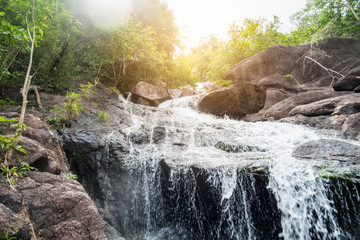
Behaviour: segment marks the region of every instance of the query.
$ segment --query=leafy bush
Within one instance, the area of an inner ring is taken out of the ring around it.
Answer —
[[[64,105],[65,108],[55,107],[53,107],[52,111],[54,111],[56,115],[56,117],[52,118],[48,118],[47,121],[48,123],[54,122],[56,126],[57,125],[61,123],[61,119],[66,120],[67,120],[75,118],[83,111],[83,107],[81,105],[80,95],[72,91],[67,94],[67,100],[65,104]]]
[[[10,105],[15,105],[16,103],[16,102],[11,100],[7,98],[5,99],[1,99],[0,97],[0,110],[4,110]]]
[[[62,174],[66,177],[74,180],[77,180],[78,176],[75,174],[73,174],[69,172],[69,173]]]
[[[106,121],[107,119],[107,115],[106,117],[107,113],[102,110],[100,110],[98,114],[100,120]]]
[[[10,184],[12,186],[16,187],[17,183],[17,179],[24,176],[25,172],[35,170],[37,170],[29,165],[29,164],[18,159],[20,163],[20,166],[10,166],[7,160],[7,153],[13,149],[18,151],[24,154],[28,153],[26,149],[25,149],[19,144],[21,135],[20,129],[26,129],[26,125],[24,124],[21,126],[18,124],[16,128],[17,130],[14,135],[4,135],[0,134],[0,144],[1,160],[0,171],[1,175],[6,176],[7,180]],[[0,123],[8,123],[7,129],[10,129],[12,123],[17,122],[17,119],[11,119],[0,117]]]
[[[81,92],[82,90],[81,96],[83,96],[87,98],[93,93],[94,89],[95,86],[89,82],[87,83],[89,84],[85,85],[81,84],[80,86],[81,88]]]

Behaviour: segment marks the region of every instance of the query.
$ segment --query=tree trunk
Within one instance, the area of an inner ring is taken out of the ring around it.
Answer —
[[[31,12],[32,16],[33,32],[31,33],[29,24],[28,19],[29,10],[27,11],[26,18],[27,29],[31,46],[29,61],[28,69],[27,70],[23,88],[22,89],[22,94],[23,100],[22,105],[21,112],[18,124],[18,127],[16,131],[19,135],[22,132],[23,128],[23,126],[27,104],[27,97],[31,82],[31,80],[32,76],[30,74],[32,66],[33,60],[33,56],[35,45],[35,21],[34,17],[35,5],[35,0],[33,0]],[[6,154],[4,164],[8,166],[8,160],[10,160],[12,156],[14,151],[14,147],[17,145],[18,141],[14,141],[13,145],[12,146]]]

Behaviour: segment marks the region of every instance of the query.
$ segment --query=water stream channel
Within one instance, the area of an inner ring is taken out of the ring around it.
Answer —
[[[325,138],[335,138],[336,136],[325,136],[314,130],[300,126],[277,122],[262,122],[252,123],[216,117],[199,113],[192,108],[196,108],[194,98],[184,98],[163,103],[158,110],[142,108],[135,110],[132,104],[123,99],[125,110],[131,114],[132,125],[124,131],[131,145],[130,152],[124,162],[125,168],[138,177],[138,182],[129,194],[133,204],[123,224],[137,230],[124,235],[130,239],[359,239],[360,205],[359,184],[353,184],[344,180],[320,177],[319,170],[324,166],[332,165],[344,172],[352,172],[351,167],[338,163],[298,160],[290,155],[296,146],[308,141]],[[139,226],[135,227],[131,224],[140,222]],[[143,143],[144,136],[149,139]]]
[[[335,161],[302,160],[292,157],[293,149],[306,142],[321,139],[336,139],[337,136],[301,126],[282,122],[259,122],[253,123],[216,117],[196,112],[196,97],[188,97],[162,103],[158,108],[136,105],[120,97],[121,125],[120,129],[114,129],[103,137],[95,137],[92,132],[85,137],[85,131],[80,131],[67,139],[66,149],[73,170],[95,201],[106,222],[116,229],[125,239],[168,240],[192,239],[196,240],[237,239],[360,239],[360,192],[359,173],[354,171],[353,165]],[[76,146],[71,138],[81,142],[88,137],[91,146],[85,149],[83,145]],[[359,142],[353,141],[350,143],[360,146]],[[100,142],[97,146],[94,141]]]

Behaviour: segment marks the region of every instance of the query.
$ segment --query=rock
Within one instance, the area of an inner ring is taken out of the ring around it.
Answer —
[[[253,112],[241,117],[242,120],[251,121],[277,120],[301,114],[311,119],[297,116],[295,121],[299,124],[310,124],[316,127],[323,128],[324,126],[337,129],[349,136],[357,136],[360,131],[355,129],[355,133],[348,135],[354,124],[347,121],[345,116],[349,117],[358,114],[358,104],[352,100],[351,91],[360,91],[359,80],[360,66],[360,41],[346,38],[329,38],[316,45],[305,44],[300,46],[282,46],[278,45],[271,47],[265,51],[239,62],[224,75],[224,79],[229,80],[238,85],[244,85],[251,84],[255,86],[265,88],[266,94],[264,107],[258,111]],[[333,80],[327,71],[316,63],[304,56],[310,56],[327,68],[340,72],[348,77],[334,85],[335,92],[329,90]],[[212,109],[223,108],[230,112],[236,110],[238,105],[230,103],[224,106],[220,100],[212,102]],[[320,123],[318,116],[329,116],[329,124]],[[346,96],[340,104],[335,97]],[[247,103],[252,104],[254,98],[250,98]],[[340,120],[344,127],[338,125]],[[351,99],[346,104],[346,98]],[[217,111],[206,111],[212,113]],[[337,116],[330,116],[332,114]]]
[[[360,164],[360,147],[346,142],[333,139],[319,139],[321,140],[316,140],[304,143],[298,147],[293,151],[292,156],[297,158],[311,160],[333,160],[337,161],[350,163],[355,164]]]
[[[255,113],[264,107],[265,101],[265,88],[257,86],[250,84],[244,84],[240,85],[236,85],[206,94],[199,102],[199,110],[206,113],[210,113],[219,116],[227,116],[238,119],[245,116],[247,114]]]
[[[355,88],[354,91],[356,93],[360,93],[360,86],[359,86]]]
[[[296,94],[279,102],[271,107],[265,110],[260,112],[263,120],[268,119],[273,119],[277,120],[283,118],[288,117],[290,112],[295,108],[302,105],[307,104],[318,101],[324,99],[331,98],[343,95],[345,93],[333,92],[326,90],[316,90],[314,91],[310,91]],[[328,113],[325,108],[322,113],[330,114],[332,112]]]
[[[186,90],[183,90],[179,97],[179,98],[188,96],[192,96],[196,94],[195,91],[188,89],[184,89]]]
[[[178,97],[181,95],[182,91],[179,89],[168,89],[168,93],[169,93],[172,99],[180,98]]]
[[[30,172],[26,177],[18,179],[18,186],[16,191],[10,189],[4,177],[0,177],[0,186],[2,190],[0,193],[0,199],[1,203],[8,207],[13,214],[21,216],[21,214],[28,215],[32,223],[38,239],[97,239],[101,240],[106,239],[105,232],[105,226],[94,204],[87,194],[82,186],[77,182],[66,177],[43,172]],[[28,226],[28,223],[23,226]]]
[[[288,92],[281,89],[275,89],[271,88],[266,90],[266,99],[265,104],[262,110],[266,110],[285,99],[290,97],[294,95],[294,94]]]
[[[22,163],[20,161],[28,163],[39,170],[56,174],[68,171],[67,162],[60,142],[57,136],[51,131],[50,127],[39,118],[27,113],[25,120],[25,125],[27,126],[26,130],[22,132],[22,140],[19,144],[28,151],[28,154],[26,155],[15,150],[13,156],[10,161],[11,165],[18,166]],[[10,118],[18,118],[19,114],[11,112],[5,114],[5,117]],[[8,130],[11,132],[15,132],[15,125]],[[6,127],[2,125],[0,129],[6,130]]]
[[[356,89],[356,88],[360,86],[360,76],[348,76],[346,77],[340,81],[336,83],[335,83],[333,87],[335,91],[352,91]]]
[[[299,92],[300,90],[300,86],[294,79],[290,77],[286,77],[285,75],[279,73],[275,73],[275,74],[268,76],[259,80],[257,84],[261,86],[268,87],[266,88],[284,89],[295,92]]]
[[[212,87],[210,91],[212,92],[215,91],[222,89],[222,87],[218,85],[216,85]]]
[[[166,128],[162,126],[156,126],[153,130],[152,135],[152,139],[155,143],[159,143],[161,141],[165,139],[166,135]]]
[[[31,238],[31,231],[29,222],[26,220],[26,216],[20,213],[16,214],[10,209],[1,203],[0,204],[0,238],[3,239],[9,239],[13,238],[26,240],[30,240]],[[6,238],[1,235],[5,232],[3,231],[7,232],[8,238]]]
[[[171,98],[166,88],[161,88],[150,84],[145,82],[138,82],[134,87],[131,92],[132,92],[135,104],[136,102],[137,104],[137,97],[140,97],[144,99],[149,102],[149,105],[153,106],[157,106],[163,102],[167,100],[170,100]]]
[[[360,112],[360,94],[353,94],[349,95],[341,96],[339,97],[329,98],[296,107],[288,114],[292,116],[297,114],[301,114],[307,116],[315,116],[335,114],[340,115],[348,115],[355,114]]]
[[[219,142],[215,144],[215,148],[231,153],[235,153],[252,152],[265,152],[267,151],[256,146],[240,145],[236,145],[228,144],[223,142]]]

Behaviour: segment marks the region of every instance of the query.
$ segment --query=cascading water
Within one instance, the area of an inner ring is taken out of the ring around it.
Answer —
[[[121,221],[122,233],[126,239],[360,239],[360,184],[319,177],[319,162],[297,160],[291,156],[293,148],[305,142],[325,137],[311,129],[286,123],[272,122],[251,123],[219,118],[199,113],[189,107],[194,107],[194,99],[188,97],[163,103],[158,109],[136,106],[122,98],[125,110],[131,112],[132,124],[124,130],[130,145],[130,151],[123,163],[128,175],[136,176],[137,182],[126,190],[129,208],[125,210]],[[347,166],[335,163],[346,171]],[[127,186],[117,186],[122,189]]]

